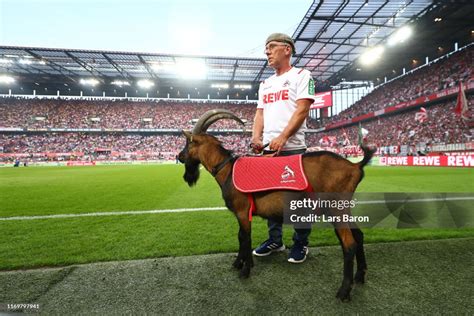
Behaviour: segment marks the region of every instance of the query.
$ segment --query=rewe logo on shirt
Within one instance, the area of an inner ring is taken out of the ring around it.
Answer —
[[[289,100],[288,93],[289,90],[279,90],[281,91],[264,94],[263,97],[263,103],[266,104],[276,102],[282,100]]]

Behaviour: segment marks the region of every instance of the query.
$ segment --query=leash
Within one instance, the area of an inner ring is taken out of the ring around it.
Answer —
[[[249,146],[250,148],[249,153],[244,156],[253,157],[272,157],[276,156],[277,152],[273,151],[272,153],[264,154],[263,153],[264,148],[268,147],[270,143],[267,143],[260,147],[253,143],[252,142]],[[220,163],[211,169],[211,173],[213,177],[217,177],[216,176],[220,170],[222,170],[227,163],[232,162],[232,163],[240,157],[238,156],[231,155],[225,159]],[[261,152],[262,153],[258,154],[253,153],[254,148],[255,149],[261,151]]]
[[[245,156],[254,157],[273,157],[277,155],[277,152],[275,151],[266,151],[270,153],[264,154],[263,153],[265,148],[269,146],[270,143],[267,143],[262,146],[259,146],[253,143],[252,142],[249,146],[250,148],[249,153]],[[253,151],[256,150],[260,152],[258,154]]]

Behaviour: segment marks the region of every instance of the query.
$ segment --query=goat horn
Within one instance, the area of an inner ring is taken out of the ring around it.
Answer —
[[[245,126],[245,123],[233,113],[227,110],[223,109],[213,109],[215,110],[210,110],[203,114],[199,119],[194,128],[192,132],[193,134],[197,134],[205,132],[211,124],[221,119],[232,119]]]

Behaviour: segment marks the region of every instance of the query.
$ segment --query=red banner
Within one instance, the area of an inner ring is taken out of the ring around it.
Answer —
[[[315,109],[327,107],[331,107],[332,105],[332,91],[328,91],[326,92],[318,93],[314,95],[315,99],[314,103],[311,105],[311,109]]]
[[[459,155],[457,156],[416,156],[394,157],[380,157],[379,160],[380,165],[395,166],[428,166],[451,167],[474,167],[474,155]]]
[[[468,104],[465,93],[464,88],[462,83],[460,81],[459,85],[459,89],[457,98],[456,105],[454,112],[458,115],[459,115],[465,120],[469,119],[468,118],[467,114],[468,110]]]

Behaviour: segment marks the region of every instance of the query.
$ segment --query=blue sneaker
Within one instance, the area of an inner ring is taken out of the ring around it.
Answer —
[[[308,253],[309,253],[309,251],[308,247],[300,243],[295,243],[291,249],[288,259],[288,262],[293,263],[301,263],[305,261]]]
[[[253,255],[258,256],[265,256],[269,255],[274,252],[280,252],[286,249],[283,243],[278,243],[274,242],[269,239],[264,242],[257,248],[253,251]]]

